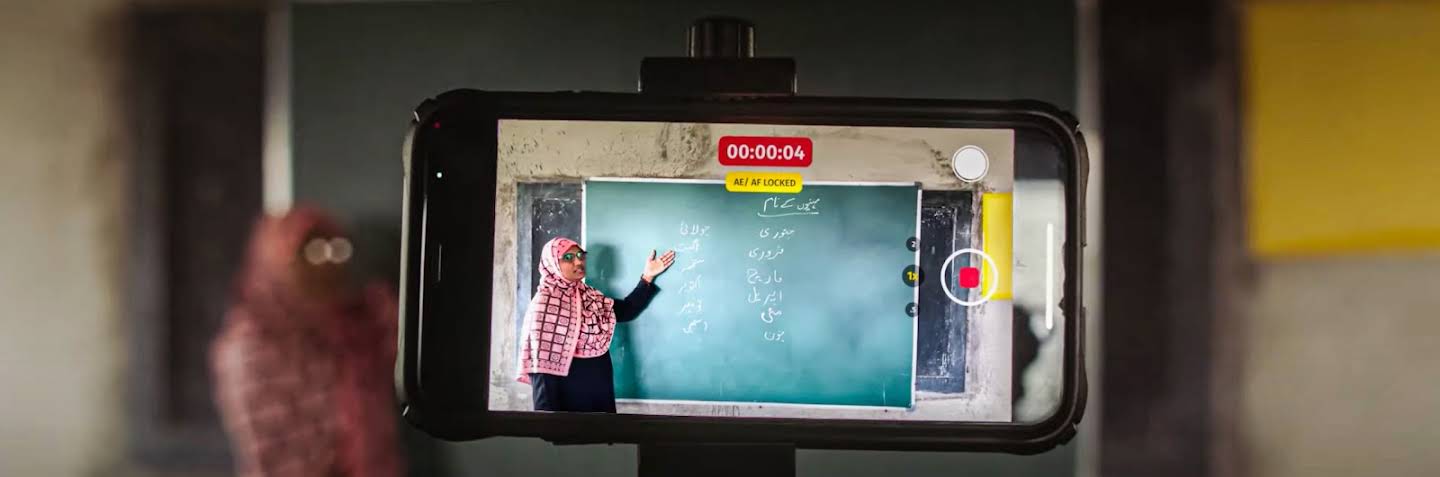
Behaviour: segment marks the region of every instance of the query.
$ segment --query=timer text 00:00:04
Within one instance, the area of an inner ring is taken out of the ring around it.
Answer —
[[[774,145],[751,145],[727,144],[725,151],[726,157],[741,159],[780,160],[804,159],[806,154],[804,147],[793,145],[778,146]]]

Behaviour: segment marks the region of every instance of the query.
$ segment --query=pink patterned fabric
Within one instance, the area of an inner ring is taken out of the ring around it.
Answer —
[[[396,348],[397,303],[389,287],[377,283],[349,296],[319,298],[303,292],[293,265],[307,235],[313,232],[330,236],[341,236],[340,228],[316,209],[299,207],[282,216],[263,218],[257,225],[246,267],[241,276],[238,293],[211,351],[215,396],[225,430],[230,437],[238,476],[339,476],[394,477],[404,474],[396,426],[393,377]]]
[[[562,376],[568,375],[573,357],[588,358],[600,356],[607,352],[614,332],[616,318],[613,308],[614,300],[582,282],[566,280],[560,272],[559,259],[570,247],[578,245],[568,238],[558,237],[547,243],[540,258],[541,282],[527,310],[518,381],[530,383],[529,373],[541,373]]]

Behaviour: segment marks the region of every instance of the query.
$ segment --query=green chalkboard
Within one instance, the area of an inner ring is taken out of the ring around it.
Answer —
[[[655,281],[661,291],[637,320],[619,326],[612,344],[617,399],[901,407],[913,406],[916,323],[906,312],[917,292],[903,280],[904,270],[916,262],[916,253],[907,247],[907,240],[917,236],[918,187],[914,185],[805,184],[800,194],[730,193],[720,181],[616,179],[587,181],[584,185],[582,234],[589,257],[588,283],[610,296],[620,298],[634,286],[651,249],[678,251],[674,266]]]

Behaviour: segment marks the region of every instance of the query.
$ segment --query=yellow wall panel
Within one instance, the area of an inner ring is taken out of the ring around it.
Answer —
[[[1263,257],[1343,254],[1440,248],[1440,3],[1360,2],[1355,3],[1263,2],[1246,5],[1244,22],[1245,67],[1244,76],[1248,241],[1252,252]]]

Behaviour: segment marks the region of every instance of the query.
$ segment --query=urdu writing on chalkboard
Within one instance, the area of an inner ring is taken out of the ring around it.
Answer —
[[[903,311],[915,298],[915,289],[890,276],[915,262],[915,252],[905,246],[906,239],[917,236],[919,190],[915,184],[813,184],[794,194],[738,194],[727,191],[722,182],[633,178],[590,179],[583,184],[583,235],[589,248],[615,258],[647,253],[654,247],[671,247],[677,252],[675,268],[666,277],[669,292],[651,302],[646,319],[617,326],[610,353],[614,362],[616,395],[622,406],[642,401],[653,405],[792,406],[835,406],[872,409],[907,409],[914,404],[915,322]],[[613,294],[628,289],[635,266],[628,261],[595,261],[589,284]],[[833,366],[835,356],[860,356],[855,365]],[[636,214],[633,205],[642,199],[648,204],[644,214]]]

